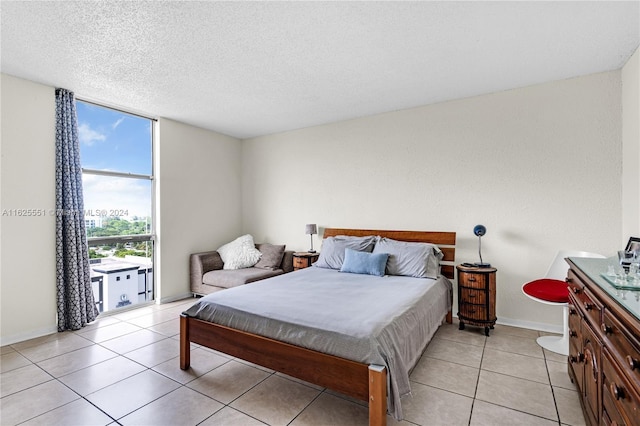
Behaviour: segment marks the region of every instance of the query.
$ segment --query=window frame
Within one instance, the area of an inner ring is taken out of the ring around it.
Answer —
[[[156,166],[156,159],[155,152],[157,140],[157,119],[144,115],[124,110],[120,108],[107,105],[89,100],[76,96],[76,101],[111,110],[128,115],[149,120],[151,125],[151,175],[114,171],[99,170],[89,168],[81,167],[82,176],[86,175],[95,175],[109,177],[132,179],[147,180],[151,181],[151,224],[150,233],[146,234],[138,234],[94,237],[86,237],[88,246],[89,247],[97,246],[103,244],[111,244],[137,242],[152,242],[152,247],[151,268],[152,278],[151,289],[152,299],[133,305],[136,307],[156,303],[157,288],[156,287],[157,242],[156,233],[156,195],[157,189],[155,176]],[[95,305],[100,305],[99,309],[102,314],[104,306],[104,300],[97,300]],[[103,283],[99,282],[100,288],[102,288]],[[145,267],[145,273],[149,272]],[[113,310],[114,313],[121,310]],[[149,291],[146,290],[147,296]]]

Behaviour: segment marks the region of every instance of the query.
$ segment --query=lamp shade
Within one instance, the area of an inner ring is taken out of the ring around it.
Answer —
[[[486,227],[483,225],[479,224],[474,227],[473,231],[476,236],[481,237],[485,235],[486,233]]]
[[[317,228],[316,224],[306,224],[305,227],[305,234],[310,234],[312,235],[317,234]]]

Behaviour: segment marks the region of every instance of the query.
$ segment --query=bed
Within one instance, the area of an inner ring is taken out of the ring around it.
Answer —
[[[369,403],[369,424],[385,425],[388,406],[396,419],[402,416],[399,398],[407,392],[408,374],[442,321],[451,322],[452,289],[448,278],[453,278],[453,262],[455,258],[455,232],[390,231],[326,228],[323,238],[343,236],[357,237],[378,236],[397,241],[431,243],[438,246],[442,252],[439,277],[432,279],[391,276],[367,278],[323,268],[312,267],[235,289],[215,293],[200,300],[180,317],[180,368],[187,369],[190,364],[190,342],[196,343],[324,387],[329,388]],[[318,301],[332,294],[331,310]],[[349,324],[349,316],[356,323],[368,323],[362,331]],[[393,299],[388,296],[390,289],[403,288]],[[252,304],[251,300],[261,301],[269,297],[270,303]],[[295,298],[313,298],[313,303]],[[388,306],[398,302],[398,308]],[[347,307],[358,306],[357,311]]]

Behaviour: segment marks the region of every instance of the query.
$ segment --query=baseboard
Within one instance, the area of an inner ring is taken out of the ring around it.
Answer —
[[[190,292],[182,294],[165,298],[162,298],[159,303],[162,304],[174,302],[180,300],[191,298],[193,298],[193,293]]]
[[[562,325],[556,325],[544,323],[525,321],[517,319],[505,318],[498,318],[496,323],[501,325],[505,325],[515,327],[547,332],[552,333],[563,334]]]
[[[0,346],[4,346],[13,344],[44,336],[52,334],[57,332],[57,325],[53,325],[40,329],[18,334],[5,337],[0,337]]]

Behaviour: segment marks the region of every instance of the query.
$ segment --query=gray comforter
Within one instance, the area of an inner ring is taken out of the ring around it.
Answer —
[[[449,294],[451,287],[450,281],[443,277],[436,280],[396,276],[379,277],[339,272],[335,270],[312,267],[212,294],[201,299],[184,313],[189,316],[363,363],[385,365],[388,370],[388,407],[395,419],[402,420],[401,397],[410,393],[409,374],[451,306]]]

